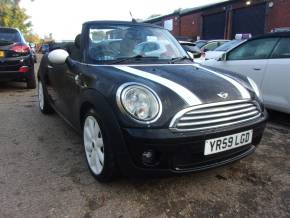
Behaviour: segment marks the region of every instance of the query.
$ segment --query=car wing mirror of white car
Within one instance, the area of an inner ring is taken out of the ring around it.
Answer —
[[[224,53],[216,60],[221,61],[226,61],[227,59],[227,55],[228,54]]]
[[[189,58],[194,59],[194,56],[192,52],[187,51],[187,54],[191,57]]]
[[[58,49],[51,51],[48,55],[48,60],[53,64],[64,64],[69,56],[68,52],[62,49]]]

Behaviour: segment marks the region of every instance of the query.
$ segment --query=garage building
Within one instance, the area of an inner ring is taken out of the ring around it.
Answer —
[[[290,27],[290,0],[231,0],[227,1],[221,1],[220,3],[194,8],[177,11],[171,14],[154,18],[146,21],[145,22],[163,26],[171,31],[173,35],[186,37],[194,40],[199,38],[204,39],[222,39],[220,38],[230,39],[234,38],[237,33],[250,33],[254,36],[268,32],[275,28],[286,27]]]

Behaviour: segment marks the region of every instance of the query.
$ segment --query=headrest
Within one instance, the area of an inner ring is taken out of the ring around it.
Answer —
[[[75,38],[75,46],[79,49],[80,49],[81,41],[81,34],[78,34]]]

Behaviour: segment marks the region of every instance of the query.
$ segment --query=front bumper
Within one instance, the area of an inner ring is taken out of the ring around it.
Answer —
[[[167,129],[133,129],[123,128],[123,134],[127,150],[118,154],[118,162],[123,174],[129,175],[133,174],[142,175],[158,175],[175,174],[200,171],[228,164],[243,158],[254,152],[262,137],[265,127],[267,115],[265,115],[258,120],[242,125],[207,131],[190,133],[175,133]],[[211,155],[204,156],[204,150],[205,140],[234,134],[249,130],[253,129],[253,135],[252,144],[243,146],[230,150]],[[154,151],[154,161],[152,164],[144,163],[143,153],[147,151]]]

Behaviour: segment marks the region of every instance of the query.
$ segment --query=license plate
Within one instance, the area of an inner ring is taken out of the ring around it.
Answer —
[[[0,51],[0,58],[3,58],[5,54],[4,51]]]
[[[227,136],[211,139],[205,141],[205,144],[204,155],[209,155],[221,152],[232,149],[249,144],[252,142],[253,130],[249,130],[244,132],[243,132]]]

